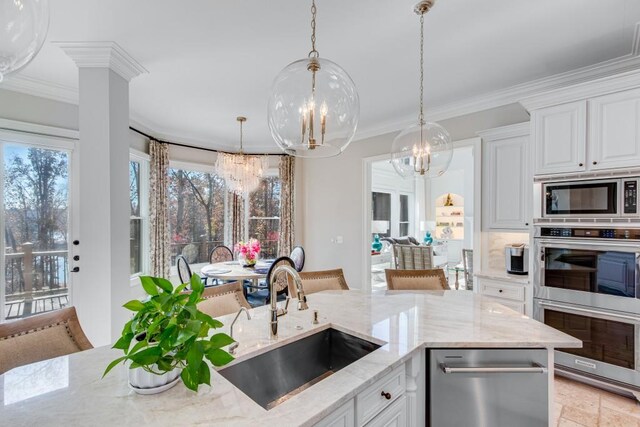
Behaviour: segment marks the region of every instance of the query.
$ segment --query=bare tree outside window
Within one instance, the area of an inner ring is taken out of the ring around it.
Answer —
[[[249,199],[249,237],[258,239],[261,243],[262,249],[261,258],[276,258],[278,254],[278,247],[280,227],[281,197],[281,182],[278,176],[271,176],[263,179],[258,189],[250,194]]]
[[[5,316],[9,318],[22,317],[63,307],[68,304],[67,289],[68,180],[69,156],[66,152],[39,148],[7,145],[4,149],[5,269]]]

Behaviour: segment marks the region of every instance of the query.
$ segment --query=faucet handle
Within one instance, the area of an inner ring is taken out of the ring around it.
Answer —
[[[276,311],[276,317],[280,317],[286,315],[288,311],[288,307],[290,299],[291,298],[287,297],[284,308],[277,308]]]
[[[287,297],[286,300],[284,309],[285,313],[287,312],[288,308],[291,298],[289,297]]]

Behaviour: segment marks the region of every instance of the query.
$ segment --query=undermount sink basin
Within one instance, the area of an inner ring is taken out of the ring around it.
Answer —
[[[291,397],[379,348],[379,345],[334,329],[329,328],[262,354],[217,371],[262,407],[269,410]]]

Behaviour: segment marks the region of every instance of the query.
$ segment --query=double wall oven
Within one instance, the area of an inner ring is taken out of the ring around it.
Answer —
[[[560,349],[556,354],[556,364],[569,369],[640,388],[640,229],[621,225],[599,225],[595,222],[589,225],[537,225],[535,229],[534,272],[534,317],[548,325],[584,341],[582,349]]]

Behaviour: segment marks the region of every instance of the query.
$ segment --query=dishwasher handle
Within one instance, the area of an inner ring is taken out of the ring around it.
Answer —
[[[538,373],[545,374],[548,370],[547,368],[536,363],[532,363],[532,366],[488,366],[466,367],[452,367],[445,364],[441,364],[441,368],[445,374],[465,373],[463,374],[472,373]]]

